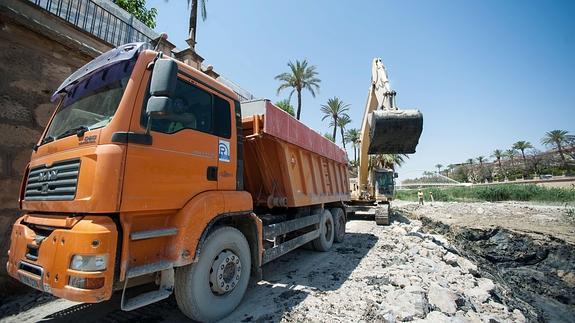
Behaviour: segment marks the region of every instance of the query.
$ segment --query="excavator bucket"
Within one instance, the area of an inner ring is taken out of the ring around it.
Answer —
[[[370,137],[370,143],[368,149],[368,154],[410,154],[415,153],[417,145],[423,129],[423,114],[418,110],[375,110],[369,115]]]

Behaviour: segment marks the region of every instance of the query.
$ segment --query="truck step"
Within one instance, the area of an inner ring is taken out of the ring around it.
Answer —
[[[130,233],[130,236],[131,240],[140,240],[147,239],[156,238],[175,235],[177,234],[177,228],[162,228],[164,229],[159,229],[142,231],[134,232]]]
[[[172,290],[163,289],[159,289],[161,290],[157,290],[141,294],[130,299],[129,299],[121,304],[121,309],[124,311],[130,311],[153,303],[167,298],[172,294]]]
[[[131,268],[127,271],[126,278],[132,278],[149,274],[153,273],[172,268],[174,263],[167,261],[160,261],[158,262],[149,264],[135,267]]]

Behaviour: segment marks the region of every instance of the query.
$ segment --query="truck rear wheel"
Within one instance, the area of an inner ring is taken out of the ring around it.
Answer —
[[[345,236],[346,228],[346,220],[344,212],[341,208],[332,208],[331,211],[333,217],[334,223],[334,242],[339,243],[343,242]]]
[[[319,230],[320,232],[319,237],[313,240],[313,245],[316,250],[324,252],[329,250],[333,244],[334,236],[334,223],[332,215],[329,210],[324,210],[319,223]]]
[[[197,262],[177,269],[175,275],[175,294],[178,306],[183,313],[191,319],[204,322],[218,320],[229,314],[240,304],[248,285],[250,275],[251,263],[249,244],[243,234],[237,229],[230,227],[222,227],[209,234],[202,248]]]

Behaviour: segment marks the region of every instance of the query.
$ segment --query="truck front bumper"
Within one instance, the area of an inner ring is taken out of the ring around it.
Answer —
[[[92,216],[76,217],[30,214],[26,214],[14,223],[11,238],[11,243],[7,265],[7,271],[11,276],[25,284],[37,289],[71,301],[94,303],[106,300],[111,297],[113,284],[118,232],[112,219],[106,216]],[[84,271],[82,268],[72,269],[72,260],[75,255],[80,255],[86,259],[91,256],[104,255],[107,260],[105,264],[99,263],[99,270]]]

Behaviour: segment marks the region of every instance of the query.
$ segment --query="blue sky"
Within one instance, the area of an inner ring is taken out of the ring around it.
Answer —
[[[255,0],[235,1],[211,0],[207,2],[208,20],[199,22],[197,52],[218,71],[257,96],[277,101],[287,97],[288,91],[276,96],[277,83],[274,76],[288,70],[286,64],[289,60],[304,59],[317,66],[321,80],[321,90],[315,98],[305,92],[303,96],[302,121],[322,134],[329,131],[327,121],[321,122],[320,106],[335,95],[349,104],[353,127],[359,128],[367,97],[371,74],[371,59],[381,57],[388,71],[392,86],[398,92],[397,100],[399,108],[418,108],[424,113],[424,129],[417,151],[400,170],[400,177],[414,177],[414,170],[433,169],[435,164],[457,163],[479,156],[491,156],[493,149],[507,149],[517,140],[527,140],[542,150],[540,140],[546,131],[561,129],[575,132],[575,1],[454,1],[357,1],[351,2],[320,0],[301,0],[283,1]],[[181,48],[186,46],[188,16],[187,5],[185,0],[147,0],[147,6],[158,8],[157,31],[166,31],[171,41]]]

